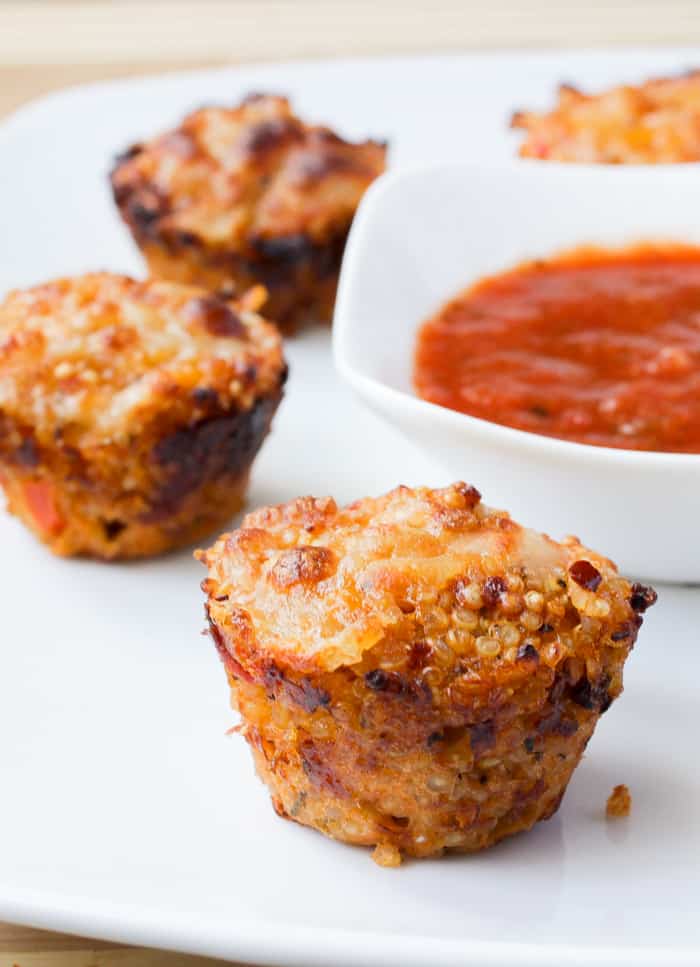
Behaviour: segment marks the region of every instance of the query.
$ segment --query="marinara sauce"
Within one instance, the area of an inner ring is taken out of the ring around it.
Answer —
[[[700,453],[700,247],[648,244],[619,251],[581,249],[542,261],[527,263],[500,275],[485,278],[447,304],[421,327],[416,350],[414,380],[417,393],[427,400],[473,416],[526,431],[599,446],[639,450]]]

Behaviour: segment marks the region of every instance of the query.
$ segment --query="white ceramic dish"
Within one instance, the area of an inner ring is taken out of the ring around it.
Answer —
[[[412,390],[412,368],[417,328],[445,302],[482,276],[583,244],[619,246],[649,239],[700,242],[700,172],[696,166],[631,169],[516,162],[507,166],[486,164],[437,167],[386,175],[368,191],[355,221],[345,257],[334,327],[335,359],[340,372],[369,406],[443,463],[451,476],[476,481],[489,498],[531,525],[557,535],[575,533],[613,558],[628,573],[657,580],[700,582],[700,514],[700,455],[644,453],[586,446],[518,431],[446,409],[419,399]]]
[[[606,715],[556,818],[482,856],[409,864],[399,871],[380,870],[364,851],[340,846],[275,817],[241,739],[223,735],[232,722],[224,676],[211,644],[202,637],[201,568],[186,553],[129,567],[54,560],[14,521],[0,512],[0,919],[267,964],[326,967],[644,967],[699,963],[700,777],[695,765],[700,594],[691,590],[663,589],[630,662],[625,697]],[[513,102],[542,102],[562,76],[596,84],[700,63],[699,51],[649,54],[495,56],[260,67],[130,81],[61,93],[27,108],[0,131],[0,196],[4,228],[0,241],[0,289],[94,266],[140,272],[141,264],[111,207],[103,176],[114,151],[205,101],[234,99],[252,89],[289,90],[303,111],[357,135],[389,133],[395,166],[466,157],[473,149],[454,120],[468,113],[478,148],[504,159],[514,146],[504,125]],[[301,493],[334,493],[341,501],[403,483],[444,484],[448,474],[346,394],[332,369],[329,332],[316,330],[288,344],[292,376],[275,428],[254,469],[250,503],[279,502]],[[635,798],[633,818],[611,826],[602,817],[605,799],[614,783],[627,781]]]

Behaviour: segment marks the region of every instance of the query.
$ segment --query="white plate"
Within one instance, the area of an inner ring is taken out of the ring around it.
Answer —
[[[266,963],[325,967],[479,965],[671,965],[700,963],[700,787],[694,732],[698,703],[700,597],[696,591],[664,588],[629,665],[626,694],[605,717],[558,815],[532,832],[478,856],[407,864],[397,872],[379,869],[365,851],[342,846],[275,817],[241,739],[223,735],[234,719],[227,709],[227,687],[212,645],[202,638],[201,569],[186,554],[130,567],[54,560],[11,519],[0,520],[2,582],[0,704],[0,918],[118,939]],[[91,87],[53,96],[17,114],[0,135],[1,289],[64,272],[100,267],[138,271],[140,263],[110,204],[103,177],[113,152],[206,101],[230,101],[253,88],[289,91],[305,114],[332,122],[352,135],[390,135],[395,165],[480,155],[506,158],[514,146],[504,126],[512,106],[544,102],[559,79],[600,83],[698,64],[700,51],[657,53],[471,57],[265,67],[176,76]],[[251,502],[280,501],[301,493],[333,493],[341,499],[381,491],[397,483],[444,482],[440,470],[350,400],[332,374],[328,333],[316,331],[288,344],[292,371],[289,393],[254,473]],[[610,824],[603,819],[605,797],[616,782],[628,782],[634,797],[633,817]]]

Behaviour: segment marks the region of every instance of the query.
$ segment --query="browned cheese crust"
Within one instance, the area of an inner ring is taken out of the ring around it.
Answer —
[[[700,71],[693,71],[682,76],[650,80],[638,86],[619,86],[597,95],[586,94],[569,85],[559,87],[557,105],[549,112],[518,111],[513,117],[512,126],[525,132],[526,136],[518,151],[522,157],[565,162],[623,164],[649,164],[695,162],[700,160]]]
[[[204,582],[211,632],[226,669],[233,699],[260,775],[269,787],[276,812],[343,841],[378,846],[376,859],[393,866],[401,853],[422,857],[448,850],[477,851],[554,814],[598,719],[622,690],[622,670],[654,591],[621,579],[612,563],[570,538],[560,544],[517,525],[506,513],[485,508],[475,488],[459,483],[441,490],[398,488],[384,496],[338,508],[332,499],[305,498],[247,515],[240,530],[222,536],[211,549],[198,555],[210,574]]]
[[[265,293],[253,290],[237,303],[222,301],[202,289],[161,282],[143,282],[104,273],[59,280],[9,295],[0,308],[0,476],[10,509],[58,555],[85,554],[107,559],[150,555],[193,542],[223,526],[242,505],[250,466],[264,438],[281,396],[286,371],[278,331],[255,312]]]
[[[327,321],[331,318],[341,257],[354,213],[368,185],[385,169],[385,145],[374,141],[352,144],[325,127],[307,125],[293,114],[289,103],[284,97],[253,95],[234,108],[208,107],[188,115],[177,129],[128,150],[117,162],[111,176],[114,198],[154,276],[221,290],[233,285],[238,292],[260,282],[268,291],[267,316],[289,330],[306,321]]]

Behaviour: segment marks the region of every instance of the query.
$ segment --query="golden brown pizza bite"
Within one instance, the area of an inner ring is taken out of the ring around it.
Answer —
[[[234,108],[208,107],[186,116],[179,128],[130,149],[119,158],[110,178],[116,203],[155,276],[188,283],[193,282],[217,291],[233,285],[238,290],[260,282],[270,294],[266,312],[273,321],[288,329],[308,320],[330,321],[343,248],[355,210],[366,188],[384,170],[386,147],[379,142],[348,143],[326,127],[307,125],[293,114],[289,102],[283,97],[252,95]]]
[[[58,555],[85,554],[107,559],[147,556],[192,542],[221,526],[241,507],[251,463],[264,439],[281,396],[286,371],[278,331],[255,312],[265,293],[253,290],[237,302],[226,302],[201,289],[164,282],[146,282],[104,273],[59,280],[9,295],[0,308],[0,475],[10,511],[20,518]]]
[[[518,526],[506,513],[485,508],[475,488],[459,483],[441,490],[399,488],[378,499],[364,499],[340,509],[331,498],[307,498],[248,514],[240,530],[222,536],[211,549],[198,555],[209,571],[204,584],[211,632],[226,669],[234,703],[260,775],[269,787],[276,812],[346,842],[377,846],[377,862],[394,866],[401,853],[422,857],[448,850],[477,851],[554,814],[598,719],[622,690],[622,669],[655,592],[621,578],[613,565],[572,538],[560,543]]]
[[[518,150],[522,157],[565,162],[622,164],[649,164],[694,162],[700,160],[700,71],[695,70],[676,77],[653,79],[636,86],[619,86],[594,95],[584,93],[569,85],[559,86],[557,105],[549,112],[518,111],[513,117],[512,126],[525,132],[525,139]]]

